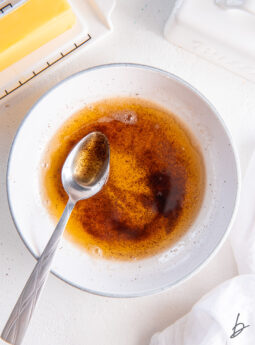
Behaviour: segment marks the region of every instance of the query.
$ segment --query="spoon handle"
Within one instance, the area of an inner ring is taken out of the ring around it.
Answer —
[[[2,339],[13,345],[19,345],[21,344],[31,318],[36,304],[41,291],[47,278],[57,248],[70,215],[74,207],[75,203],[69,199],[64,211],[53,233],[28,280],[9,318],[1,335]]]

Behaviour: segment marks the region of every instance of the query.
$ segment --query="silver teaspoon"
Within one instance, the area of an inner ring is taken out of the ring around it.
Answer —
[[[64,211],[51,237],[30,276],[9,318],[1,335],[2,339],[14,345],[20,345],[23,339],[31,318],[40,293],[47,279],[54,256],[68,220],[75,205],[79,200],[88,199],[100,191],[107,180],[109,173],[109,166],[110,150],[108,141],[105,135],[99,132],[92,132],[79,141],[69,154],[63,166],[61,175],[63,187],[68,195],[69,199]]]

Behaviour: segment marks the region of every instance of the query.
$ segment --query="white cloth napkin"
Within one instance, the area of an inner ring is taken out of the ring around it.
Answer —
[[[249,165],[242,188],[240,204],[235,224],[231,232],[231,241],[234,254],[238,267],[239,275],[225,282],[214,289],[197,302],[189,313],[162,332],[156,334],[152,337],[150,345],[255,345],[255,153],[254,153]]]

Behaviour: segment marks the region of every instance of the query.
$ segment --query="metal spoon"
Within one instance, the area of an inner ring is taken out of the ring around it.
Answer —
[[[108,141],[104,134],[97,132],[92,132],[79,141],[69,154],[63,166],[61,175],[63,187],[68,195],[69,199],[64,211],[52,235],[29,278],[9,318],[1,335],[2,339],[14,345],[19,345],[21,344],[34,310],[37,301],[41,291],[46,281],[54,256],[68,220],[75,205],[79,200],[88,199],[100,191],[107,180],[109,173],[109,163],[110,151]]]

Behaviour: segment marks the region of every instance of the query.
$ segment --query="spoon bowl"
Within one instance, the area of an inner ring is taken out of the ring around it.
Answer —
[[[70,152],[62,168],[61,177],[63,186],[66,192],[72,200],[76,202],[79,200],[86,199],[91,197],[100,191],[103,186],[107,181],[109,173],[109,168],[110,150],[108,141],[105,135],[100,132],[92,132],[79,141]],[[98,163],[94,168],[86,172],[86,181],[81,174],[81,169],[92,166],[94,163]],[[96,154],[84,157],[84,152],[89,152],[90,154],[92,150],[96,151]],[[80,169],[77,173],[77,165]],[[79,164],[81,160],[83,164]],[[84,166],[84,163],[89,163]]]

